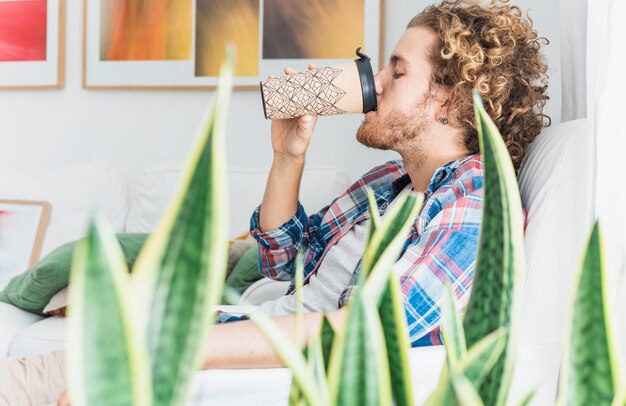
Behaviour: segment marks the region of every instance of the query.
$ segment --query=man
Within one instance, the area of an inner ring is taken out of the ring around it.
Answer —
[[[374,189],[383,213],[402,189],[425,193],[424,205],[409,235],[396,268],[401,284],[412,346],[439,344],[439,301],[446,281],[453,286],[462,308],[467,304],[475,264],[483,195],[481,163],[472,107],[471,91],[474,87],[481,93],[486,109],[502,133],[517,171],[520,167],[526,148],[550,121],[542,112],[546,99],[546,65],[539,50],[541,40],[518,8],[496,0],[487,5],[471,0],[451,0],[427,8],[413,19],[395,47],[388,65],[375,76],[378,110],[367,114],[357,133],[358,141],[373,148],[394,150],[401,155],[403,161],[393,161],[373,169],[319,213],[308,218],[298,202],[298,190],[306,153],[316,122],[316,117],[306,116],[289,120],[275,120],[272,124],[273,162],[262,203],[252,217],[252,234],[259,242],[263,274],[276,279],[292,279],[297,250],[304,249],[306,284],[304,288],[305,308],[303,344],[321,325],[323,311],[327,311],[334,326],[340,329],[346,319],[343,305],[349,297],[359,270],[359,262],[365,243],[368,217],[365,187]],[[215,326],[205,350],[203,368],[255,368],[280,366],[281,362],[265,338],[249,320]],[[277,324],[295,340],[294,297],[289,295],[261,305],[261,309],[274,316]],[[225,322],[230,316],[222,314],[218,318]],[[285,74],[296,73],[287,67]]]

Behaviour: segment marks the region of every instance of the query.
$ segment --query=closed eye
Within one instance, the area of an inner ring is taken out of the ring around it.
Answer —
[[[393,79],[397,79],[401,77],[402,76],[404,75],[401,73],[393,73],[392,77]]]

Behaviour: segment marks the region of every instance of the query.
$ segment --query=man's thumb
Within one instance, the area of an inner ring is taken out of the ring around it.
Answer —
[[[306,138],[310,138],[313,129],[315,124],[315,118],[308,114],[301,117],[299,121],[298,132],[300,137]]]

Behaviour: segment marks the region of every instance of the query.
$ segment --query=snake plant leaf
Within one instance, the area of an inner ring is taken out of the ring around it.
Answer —
[[[381,300],[388,276],[399,257],[410,230],[416,219],[423,201],[423,195],[410,192],[403,192],[396,199],[396,203],[389,211],[366,246],[362,261],[361,271],[362,289],[363,293],[367,299],[377,303]]]
[[[336,334],[335,330],[329,321],[327,316],[324,314],[321,331],[321,348],[326,374],[328,371],[329,367],[332,348]]]
[[[303,328],[304,328],[303,321],[303,296],[304,274],[304,258],[302,252],[300,252],[297,257],[295,263],[295,281],[296,315],[295,313],[296,321],[296,342],[300,343],[304,333]]]
[[[366,191],[368,199],[368,205],[370,217],[369,227],[368,234],[368,242],[370,241],[376,230],[380,226],[381,222],[381,218],[379,214],[379,211],[374,193],[372,189],[368,187]]]
[[[312,338],[303,352],[304,356],[307,360],[307,365],[314,377],[317,390],[320,391],[319,397],[325,400],[329,398],[326,370],[322,348],[322,337],[321,333]],[[290,392],[289,405],[309,405],[303,395],[296,380],[292,380],[292,386]]]
[[[522,398],[518,404],[518,406],[528,406],[534,397],[536,393],[534,390],[532,391]]]
[[[307,366],[311,372],[315,379],[315,382],[321,390],[326,391],[321,397],[328,399],[326,376],[325,368],[321,348],[321,336],[318,335],[312,338],[308,345],[304,348],[303,353],[304,358],[307,360]],[[298,383],[295,379],[292,379],[288,404],[291,406],[296,406],[300,405],[304,406],[309,405],[303,396]]]
[[[603,238],[599,222],[596,222],[591,232],[581,266],[578,272],[573,306],[571,311],[568,329],[569,335],[564,353],[561,380],[562,395],[567,405],[611,405],[622,382],[620,367],[616,353],[617,349],[615,332],[609,307],[607,279],[603,249]]]
[[[402,297],[396,276],[391,272],[420,209],[424,195],[412,193],[402,193],[397,199],[396,203],[385,216],[384,221],[379,221],[366,247],[361,272],[369,276],[362,287],[362,295],[368,303],[378,303],[378,315],[382,324],[387,356],[387,362],[391,367],[389,371],[392,384],[393,396],[397,405],[413,405],[413,396],[408,358],[408,330]],[[372,217],[377,217],[376,203],[373,194],[369,192],[368,196]]]
[[[448,364],[457,365],[462,358],[466,356],[467,350],[465,336],[462,325],[461,319],[457,311],[457,304],[455,296],[450,285],[446,284],[445,292],[441,307],[441,329],[446,350]]]
[[[389,370],[382,326],[376,309],[371,302],[366,303],[361,292],[357,292],[355,296],[350,302],[344,334],[337,336],[331,359],[329,378],[331,398],[334,404],[345,406],[367,406],[388,405],[392,404],[392,397]]]
[[[449,371],[461,372],[470,382],[474,388],[478,388],[487,375],[492,369],[502,354],[506,343],[506,330],[502,327],[485,337],[472,347],[467,352],[458,362],[450,362],[449,355],[447,355],[446,364],[442,370],[439,381],[435,390],[427,400],[426,405],[456,405],[456,395],[451,380]],[[442,333],[447,327],[442,322]],[[447,348],[447,354],[450,354],[453,350]],[[442,311],[447,313],[447,308]]]
[[[322,398],[323,391],[316,387],[315,382],[317,382],[311,369],[309,368],[307,360],[298,346],[294,345],[293,341],[285,335],[272,319],[261,311],[256,311],[249,314],[248,316],[255,324],[268,340],[285,366],[292,370],[294,382],[299,386],[303,399],[311,406],[324,405],[330,404],[329,399]]]
[[[322,336],[320,335],[313,337],[308,347],[308,357],[309,365],[315,378],[318,390],[322,399],[329,399],[329,388],[327,378],[326,366],[324,360],[324,356],[322,348]]]
[[[460,368],[465,375],[475,387],[479,387],[500,358],[505,348],[507,332],[505,328],[500,328],[485,337],[468,350],[467,354],[460,360]]]
[[[382,325],[390,370],[390,375],[393,394],[396,406],[410,405],[414,405],[414,399],[409,360],[408,354],[409,350],[409,337],[405,312],[401,290],[397,276],[393,273],[389,273],[388,280],[378,307],[378,312]]]
[[[227,223],[228,213],[226,179],[224,137],[227,108],[231,92],[234,60],[234,51],[230,48],[220,76],[219,88],[214,102],[207,115],[183,172],[181,186],[156,231],[148,240],[138,259],[135,269],[138,284],[153,290],[144,294],[149,317],[147,324],[148,347],[151,357],[154,405],[178,405],[183,403],[191,374],[199,367],[201,349],[211,324],[212,308],[220,298],[224,280],[227,254]]]
[[[131,310],[130,298],[134,297],[128,282],[128,272],[122,252],[112,230],[101,216],[97,216],[90,225],[87,236],[77,244],[71,273],[69,293],[72,306],[69,314],[68,361],[69,386],[73,405],[112,405],[116,406],[151,405],[150,371],[148,355],[145,349],[143,330],[138,326]]]
[[[477,263],[471,296],[464,319],[464,326],[468,347],[472,346],[485,336],[501,327],[505,327],[509,332],[504,356],[496,365],[479,389],[482,400],[488,405],[501,405],[505,403],[509,392],[516,349],[516,341],[520,296],[525,266],[524,259],[523,221],[521,202],[515,172],[508,151],[494,123],[484,110],[479,94],[474,90],[474,108],[481,151],[484,163],[484,195],[482,221],[478,251]]]
[[[304,334],[303,313],[303,296],[304,274],[304,258],[301,251],[296,258],[295,263],[295,274],[296,322],[296,334],[295,343],[301,342]],[[321,361],[316,357],[317,344],[321,346],[320,342],[321,330],[319,335],[314,337],[308,345],[303,351],[303,356],[308,361],[307,365],[315,377],[318,385],[322,385],[325,390],[327,388],[326,381],[325,368],[322,364],[321,369],[325,371],[320,378],[318,370],[320,367],[317,363]],[[293,377],[289,397],[289,405],[294,406],[307,404],[303,396],[299,386],[299,381]],[[325,399],[329,395],[325,393]]]
[[[452,385],[455,394],[456,400],[455,404],[461,406],[483,406],[484,404],[477,391],[468,378],[461,373],[458,373],[453,375],[452,381]]]

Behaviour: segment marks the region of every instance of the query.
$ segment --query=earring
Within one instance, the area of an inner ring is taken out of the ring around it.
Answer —
[[[439,118],[438,121],[443,125],[447,125],[449,124],[449,120],[445,117],[441,118]]]

